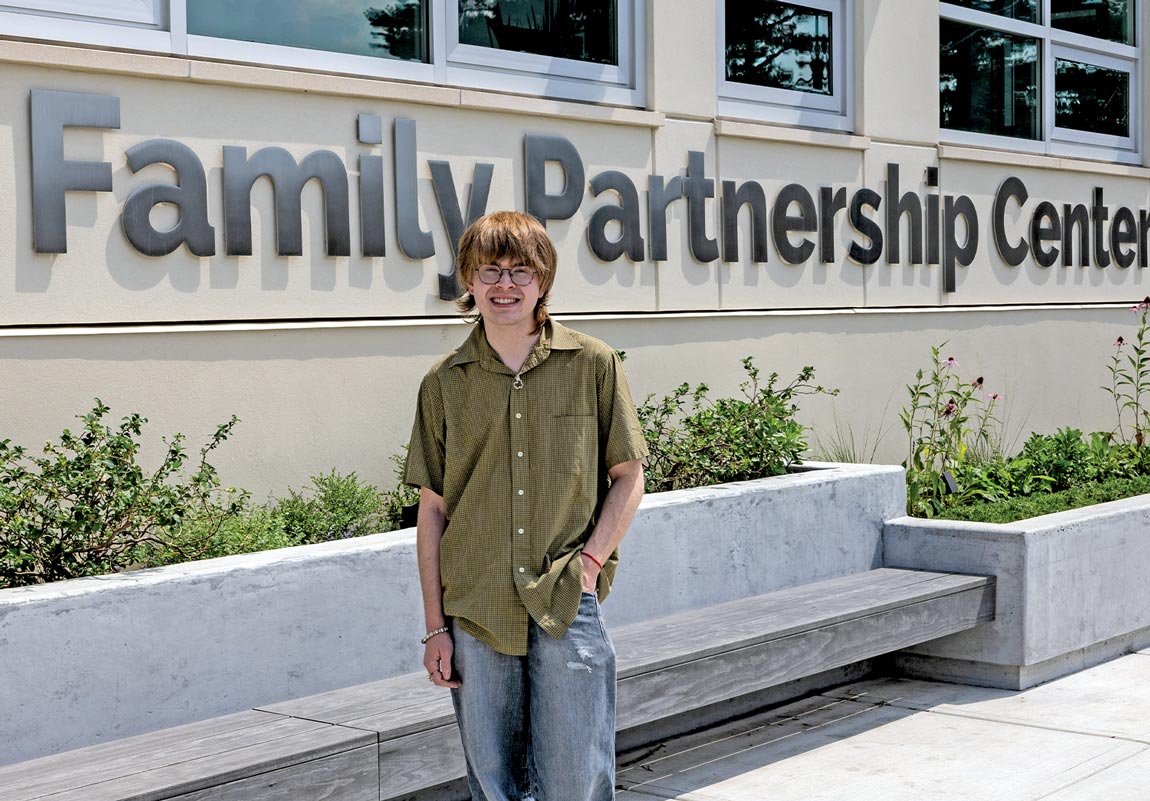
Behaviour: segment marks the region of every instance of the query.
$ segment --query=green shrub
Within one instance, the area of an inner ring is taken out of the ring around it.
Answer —
[[[185,543],[197,545],[197,560],[283,548],[298,544],[285,533],[282,519],[271,505],[251,505],[246,499],[237,513],[217,521],[201,520],[187,522],[174,532],[174,542],[177,547],[164,547],[146,546],[136,551],[134,567],[153,567],[181,563],[188,560],[182,554],[188,550]]]
[[[783,474],[807,448],[803,426],[795,420],[798,396],[810,394],[834,394],[838,391],[811,384],[815,368],[805,366],[796,378],[782,388],[777,388],[779,374],[771,372],[764,387],[759,381],[760,373],[749,356],[741,361],[749,379],[742,383],[743,398],[708,399],[709,387],[700,383],[693,391],[686,382],[658,401],[651,395],[637,408],[650,454],[645,463],[646,491],[654,492]]]
[[[147,473],[137,460],[145,418],[136,413],[123,418],[116,428],[103,422],[110,409],[97,399],[93,410],[82,418],[82,432],[63,431],[58,444],[47,443],[42,457],[30,457],[25,448],[0,440],[0,588],[26,585],[359,536],[399,528],[403,508],[418,501],[418,492],[401,484],[385,494],[353,473],[343,475],[334,471],[313,477],[308,491],[289,490],[286,497],[255,506],[246,491],[224,490],[207,456],[232,434],[237,418],[219,426],[190,472],[183,470],[188,457],[182,434],[173,435],[159,467]],[[397,477],[402,477],[405,456],[393,455]]]
[[[413,518],[415,509],[419,502],[420,494],[419,490],[404,483],[404,475],[406,470],[407,446],[404,446],[403,452],[399,454],[393,454],[390,458],[394,466],[393,472],[396,480],[396,486],[391,490],[383,494],[383,516],[386,526],[385,530],[397,530],[414,524],[408,517]]]
[[[1036,471],[1031,461],[1020,456],[1012,459],[981,462],[966,462],[957,466],[955,476],[956,492],[946,498],[938,506],[940,516],[945,516],[945,510],[958,505],[983,502],[994,502],[1009,498],[1049,492],[1053,482],[1052,478]]]
[[[1020,455],[1030,472],[1050,477],[1049,491],[1056,492],[1068,489],[1093,477],[1089,465],[1091,450],[1083,440],[1081,431],[1067,427],[1052,435],[1033,433],[1024,445]]]
[[[275,513],[282,519],[284,532],[292,544],[307,544],[360,536],[385,530],[384,511],[384,496],[374,486],[361,482],[355,472],[342,476],[333,469],[330,473],[312,477],[311,496],[289,489],[289,495],[274,504]]]
[[[1113,434],[1118,441],[1139,446],[1150,445],[1150,295],[1131,308],[1139,315],[1139,324],[1133,341],[1128,341],[1121,335],[1114,342],[1115,350],[1108,366],[1111,377],[1110,385],[1101,388],[1111,396],[1114,403],[1117,421]]]
[[[289,489],[287,497],[260,505],[253,505],[245,498],[237,513],[221,521],[195,521],[182,526],[177,533],[177,542],[200,543],[201,559],[297,546],[388,531],[399,527],[400,500],[406,501],[415,490],[401,486],[386,493],[360,480],[355,472],[344,475],[333,470],[328,474],[312,477],[310,489],[300,491]],[[151,548],[138,553],[139,566],[155,566],[185,561],[175,549]],[[393,456],[392,460],[402,467],[403,456]]]
[[[968,382],[960,379],[956,369],[959,363],[952,357],[940,357],[945,343],[931,348],[932,368],[928,376],[922,368],[916,372],[915,383],[907,386],[909,401],[899,414],[908,438],[908,457],[902,464],[906,469],[908,515],[935,517],[945,508],[961,500],[961,476],[968,479],[968,490],[976,494],[993,492],[994,471],[977,469],[977,465],[1000,461],[999,421],[995,414],[995,408],[1002,395],[989,392],[985,402],[979,394],[984,387],[982,375]]]
[[[0,587],[11,587],[114,572],[138,565],[141,554],[152,550],[176,552],[182,559],[198,558],[205,542],[174,534],[181,526],[196,525],[204,532],[237,514],[243,503],[243,493],[230,496],[221,488],[216,470],[207,461],[208,455],[230,436],[237,418],[220,425],[202,448],[190,474],[183,469],[188,458],[182,433],[171,438],[158,468],[148,473],[137,461],[145,418],[136,413],[123,418],[117,428],[103,423],[110,409],[97,398],[91,412],[79,418],[84,423],[79,434],[65,429],[58,443],[46,443],[42,456],[32,456],[22,447],[0,440]]]
[[[1130,497],[1141,494],[1150,493],[1150,476],[1145,475],[1132,478],[1114,478],[1106,481],[1079,486],[1058,492],[1003,499],[987,503],[973,503],[946,508],[939,516],[946,519],[996,523],[1007,523],[1081,507]]]

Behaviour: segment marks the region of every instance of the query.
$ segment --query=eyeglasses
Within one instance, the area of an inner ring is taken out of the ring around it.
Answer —
[[[481,282],[488,285],[493,285],[499,282],[504,272],[508,273],[513,284],[517,286],[525,286],[531,283],[535,276],[534,270],[526,267],[505,268],[485,267],[478,270],[478,277]]]

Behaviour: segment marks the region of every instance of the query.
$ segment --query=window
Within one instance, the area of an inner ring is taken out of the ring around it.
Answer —
[[[616,18],[617,10],[615,0],[591,0],[581,3],[546,2],[541,0],[459,0],[456,44],[513,52],[522,52],[577,61],[618,65]]]
[[[962,144],[988,144],[1028,151],[1139,163],[1138,144],[1140,54],[1135,36],[1136,0],[953,0],[940,6],[940,119],[944,140]]]
[[[369,0],[331,2],[323,0],[294,0],[290,2],[255,2],[237,3],[232,0],[194,0],[187,5],[187,30],[189,35],[311,49],[337,53],[422,62],[428,60],[427,9],[419,0],[414,0],[378,7]]]
[[[449,83],[480,85],[495,89],[546,94],[549,86],[564,85],[563,96],[574,99],[643,105],[645,99],[640,92],[619,91],[616,87],[641,86],[642,50],[638,36],[644,11],[642,2],[635,0],[446,0],[446,78]]]
[[[721,114],[836,129],[849,129],[851,122],[846,69],[851,57],[848,20],[851,15],[850,0],[803,0],[799,2],[748,2],[728,0],[720,5],[719,103]]]
[[[13,35],[182,54],[225,60],[393,78],[628,105],[644,104],[642,50],[644,9],[638,0],[249,0],[25,0],[17,3],[0,0],[0,29]]]
[[[92,19],[149,25],[157,25],[161,17],[161,3],[157,0],[12,0],[8,2],[0,2],[0,10],[9,7],[36,12],[84,17]]]

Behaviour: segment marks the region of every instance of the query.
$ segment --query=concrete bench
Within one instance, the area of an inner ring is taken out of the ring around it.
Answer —
[[[448,693],[430,685],[419,672],[0,768],[0,796],[6,801],[232,801],[368,801],[420,797],[463,798],[464,763]],[[683,721],[678,729],[693,728],[691,714],[728,701],[974,627],[994,618],[994,578],[884,568],[721,604],[612,630],[618,656],[618,726],[622,734],[640,732],[669,720]]]

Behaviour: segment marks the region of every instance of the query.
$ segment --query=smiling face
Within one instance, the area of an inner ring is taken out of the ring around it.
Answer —
[[[476,309],[484,321],[485,326],[498,326],[526,335],[532,335],[536,328],[535,309],[541,295],[538,278],[534,277],[528,285],[518,286],[511,281],[510,271],[515,268],[527,266],[507,255],[488,266],[501,270],[499,281],[491,285],[482,283],[478,277],[478,270],[473,274],[467,286],[468,291],[474,300]]]
[[[497,211],[485,215],[468,226],[459,241],[457,259],[457,275],[459,283],[467,288],[467,293],[457,301],[457,307],[469,320],[479,316],[493,325],[518,324],[525,308],[532,318],[531,334],[536,333],[548,318],[547,306],[557,264],[557,256],[554,246],[542,224],[532,216],[517,211]],[[496,284],[486,285],[479,280],[478,272],[482,267],[501,268],[527,267],[534,271],[535,277],[531,283],[521,287],[515,285],[504,272]]]

